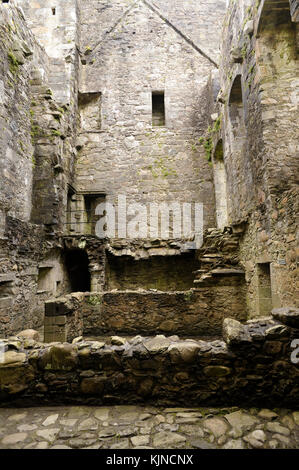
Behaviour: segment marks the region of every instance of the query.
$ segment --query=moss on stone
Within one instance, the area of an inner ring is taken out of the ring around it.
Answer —
[[[94,306],[102,304],[102,297],[97,295],[93,295],[89,297],[88,296],[87,303]]]
[[[19,67],[19,64],[16,57],[15,56],[12,51],[10,51],[8,52],[9,68],[10,72],[14,75],[16,75],[18,71]]]
[[[212,128],[210,125],[207,130],[207,137],[200,137],[199,139],[199,143],[202,144],[205,150],[205,156],[209,163],[211,162],[214,148],[213,140],[213,136],[220,130],[221,126],[221,117],[218,117],[215,122]]]

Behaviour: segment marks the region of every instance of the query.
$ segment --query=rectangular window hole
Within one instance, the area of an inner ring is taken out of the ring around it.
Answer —
[[[271,276],[270,263],[260,263],[257,265],[258,271],[258,288],[259,308],[259,312],[261,316],[266,316],[270,314],[272,309],[272,297],[271,280]]]
[[[51,291],[53,287],[52,278],[52,274],[51,272],[53,268],[49,266],[50,267],[40,267],[38,273],[38,292],[46,292]]]
[[[79,93],[78,100],[79,109],[81,118],[81,126],[83,131],[92,132],[98,132],[101,128],[101,114],[102,100],[102,96],[101,92],[91,92],[87,93]]]
[[[0,299],[8,297],[14,294],[14,283],[11,281],[0,281]]]
[[[54,7],[52,7],[52,15],[55,16],[56,14],[56,8]]]
[[[164,92],[160,91],[162,92],[152,92],[152,125],[155,127],[160,126],[165,126],[165,99]]]
[[[88,194],[84,194],[85,216],[86,220],[85,233],[90,234],[95,234],[95,227],[98,220],[99,220],[100,216],[96,215],[96,209],[99,204],[104,203],[106,199],[106,195],[102,193],[93,194],[91,193],[86,193]]]

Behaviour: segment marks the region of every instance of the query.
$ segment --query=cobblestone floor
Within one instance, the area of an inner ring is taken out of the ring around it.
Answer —
[[[269,410],[265,409],[215,408],[163,408],[128,406],[94,407],[52,407],[17,409],[0,408],[0,449],[25,449],[140,449],[144,448],[165,449],[207,449],[286,448],[290,449],[299,448],[299,412],[282,409]]]

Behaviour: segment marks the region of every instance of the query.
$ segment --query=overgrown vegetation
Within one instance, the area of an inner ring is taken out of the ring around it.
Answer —
[[[215,122],[212,128],[210,125],[207,130],[207,134],[206,137],[202,137],[199,139],[199,143],[202,144],[205,150],[205,155],[208,162],[211,162],[214,148],[213,139],[214,135],[220,130],[221,126],[221,117],[218,117]]]

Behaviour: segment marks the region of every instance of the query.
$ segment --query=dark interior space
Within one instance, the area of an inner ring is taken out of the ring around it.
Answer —
[[[164,93],[162,92],[153,92],[152,95],[152,122],[153,126],[165,126],[165,108]]]
[[[85,251],[78,249],[74,250],[70,250],[66,252],[65,259],[66,266],[68,273],[72,292],[90,292],[91,287],[90,286],[91,282],[90,273],[88,268],[89,262],[87,253]]]

